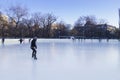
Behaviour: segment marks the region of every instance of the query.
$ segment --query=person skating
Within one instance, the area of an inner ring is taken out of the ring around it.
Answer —
[[[5,40],[4,36],[2,39],[2,44],[4,44]]]
[[[36,43],[37,37],[34,37],[32,41],[31,42],[31,48],[33,52],[32,53],[32,59],[33,57],[36,61],[37,59],[36,55],[37,51],[36,52],[37,47]]]
[[[23,40],[21,37],[19,41],[20,41],[20,44],[22,44]]]

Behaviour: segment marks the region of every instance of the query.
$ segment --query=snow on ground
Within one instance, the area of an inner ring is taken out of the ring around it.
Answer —
[[[31,53],[30,44],[26,38],[23,44],[19,44],[19,43],[18,39],[6,39],[4,44],[3,46],[0,42],[0,80],[120,80],[120,42],[117,40],[111,40],[107,43],[106,40],[102,40],[100,43],[99,40],[77,40],[73,41],[70,39],[38,39],[37,44],[38,45],[37,54],[38,60],[35,60],[31,58]]]

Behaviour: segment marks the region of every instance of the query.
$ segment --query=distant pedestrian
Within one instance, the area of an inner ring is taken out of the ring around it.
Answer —
[[[29,38],[29,44],[31,42],[31,38]]]
[[[3,36],[2,40],[2,44],[4,44],[5,38]]]
[[[75,38],[73,35],[71,38],[74,42]]]
[[[20,44],[22,44],[23,40],[21,37],[19,41],[20,41]]]
[[[31,42],[31,46],[30,46],[33,52],[32,53],[32,59],[33,57],[36,61],[37,59],[36,55],[37,51],[36,52],[37,47],[36,43],[37,37],[34,37],[32,41]]]

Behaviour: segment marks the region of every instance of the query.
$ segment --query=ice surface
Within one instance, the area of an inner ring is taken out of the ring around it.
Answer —
[[[19,44],[19,43],[18,39],[6,39],[4,45],[0,43],[0,80],[120,80],[120,42],[117,40],[110,40],[108,43],[106,40],[102,40],[100,43],[99,40],[77,40],[73,41],[70,39],[38,39],[37,44],[38,45],[37,54],[38,59],[37,61],[32,59],[31,57],[31,53],[30,44],[26,38],[23,44]]]

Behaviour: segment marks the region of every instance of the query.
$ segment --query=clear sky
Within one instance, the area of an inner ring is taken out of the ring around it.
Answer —
[[[60,19],[58,20],[62,20],[69,24],[73,24],[79,17],[80,16],[93,15],[97,17],[98,18],[107,20],[108,24],[113,25],[117,27],[118,27],[118,18],[119,20],[118,13],[118,8],[120,8],[120,0],[0,0],[0,8],[3,10],[12,5],[20,4],[28,8],[31,13],[34,12],[51,13],[52,13]]]

